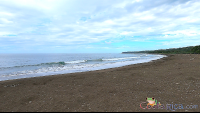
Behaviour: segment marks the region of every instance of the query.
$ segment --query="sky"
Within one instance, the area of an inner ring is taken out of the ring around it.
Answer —
[[[190,46],[200,45],[200,4],[199,0],[0,0],[0,53],[120,53],[126,51],[135,51],[150,50],[174,48]]]

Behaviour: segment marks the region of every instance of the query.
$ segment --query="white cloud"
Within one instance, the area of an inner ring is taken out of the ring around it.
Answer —
[[[186,40],[191,37],[199,37],[200,12],[198,9],[200,6],[200,2],[193,0],[189,1],[185,0],[180,0],[176,1],[172,0],[164,0],[160,1],[148,0],[99,0],[0,0],[0,40],[5,40],[5,36],[13,35],[17,35],[15,41],[7,41],[7,45],[17,45],[18,42],[35,44],[46,45],[54,45],[55,47],[59,47],[59,45],[73,45],[105,42],[108,43],[117,40],[126,40],[135,41],[137,40],[144,41],[148,39],[179,39],[183,38]],[[175,42],[169,42],[171,43],[164,42],[165,45],[175,44]],[[139,39],[131,36],[141,36]],[[118,35],[126,37],[120,39]]]
[[[129,32],[125,31],[124,30],[121,34],[120,32],[120,35],[133,35],[134,32],[130,31]]]
[[[187,29],[188,30],[183,30],[171,31],[163,33],[164,34],[169,34],[166,36],[173,35],[182,35],[187,36],[187,37],[200,35],[200,31],[193,30]]]

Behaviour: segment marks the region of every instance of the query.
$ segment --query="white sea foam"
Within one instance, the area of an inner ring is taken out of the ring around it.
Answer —
[[[133,64],[149,62],[149,61],[156,60],[167,56],[162,55],[158,55],[156,56],[145,59],[140,59],[129,61],[123,61],[111,63],[92,64],[83,64],[66,66],[58,67],[44,67],[39,69],[33,70],[28,70],[15,72],[11,74],[8,74],[0,75],[0,81],[15,79],[24,78],[34,77],[41,76],[53,75],[60,74],[68,73],[81,72],[97,70],[112,68],[124,66]],[[137,58],[135,57],[126,57],[125,59],[129,58],[129,59],[133,58]],[[78,61],[74,61],[74,63],[77,62],[78,64]],[[111,59],[106,59],[109,60]],[[80,59],[79,62],[81,61]],[[115,59],[114,57],[113,59]],[[121,61],[121,58],[120,59]]]
[[[66,62],[64,63],[70,64],[83,63],[87,61],[85,60],[78,60],[76,61],[72,61]]]
[[[138,57],[126,57],[124,58],[117,58],[105,59],[101,59],[105,61],[109,61],[120,60],[129,59],[140,58]]]

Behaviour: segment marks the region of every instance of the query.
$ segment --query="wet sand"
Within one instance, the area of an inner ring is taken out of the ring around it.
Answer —
[[[4,81],[0,81],[0,112],[9,111],[15,111],[13,112],[22,111],[61,111],[65,112],[72,111],[107,112],[122,111],[126,112],[147,111],[165,111],[163,112],[174,110],[170,105],[175,107],[177,111],[200,111],[200,55],[196,54],[180,54],[176,55],[170,55],[164,58],[147,63],[137,64],[116,68],[87,72],[76,73],[57,75],[23,79]],[[147,104],[146,101],[146,97],[153,97],[166,108],[166,104],[168,104],[168,110],[160,108],[152,109],[142,109],[141,107],[145,108]],[[180,106],[183,106],[183,110]],[[144,102],[141,106],[139,105]]]

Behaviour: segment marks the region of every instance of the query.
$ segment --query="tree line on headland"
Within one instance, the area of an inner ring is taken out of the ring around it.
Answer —
[[[179,48],[175,48],[165,49],[153,50],[139,51],[135,51],[121,52],[124,53],[149,53],[164,54],[200,54],[200,45],[196,46],[192,46]]]

